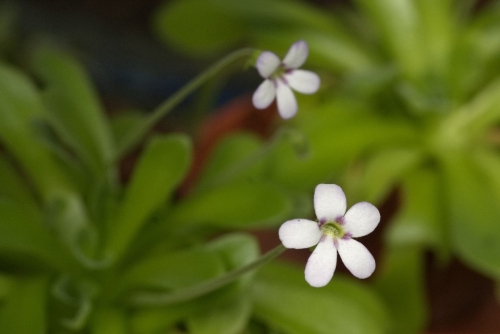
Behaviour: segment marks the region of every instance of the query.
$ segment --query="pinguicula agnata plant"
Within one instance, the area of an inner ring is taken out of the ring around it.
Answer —
[[[386,328],[388,323],[380,301],[372,291],[353,281],[339,278],[331,282],[320,295],[302,280],[291,282],[289,278],[302,276],[298,267],[279,264],[264,265],[286,250],[281,245],[261,255],[257,241],[248,229],[275,227],[294,216],[307,216],[309,206],[305,200],[312,191],[292,192],[261,175],[274,146],[284,143],[295,146],[297,133],[292,129],[281,130],[266,144],[251,134],[240,134],[227,138],[217,146],[198,181],[188,195],[180,198],[174,195],[186,176],[192,161],[191,137],[181,133],[153,134],[152,127],[196,89],[228,68],[256,59],[255,68],[266,79],[254,95],[256,107],[268,106],[276,97],[280,116],[290,119],[298,109],[291,88],[303,93],[313,93],[319,89],[319,78],[316,74],[298,69],[307,59],[307,43],[302,40],[293,44],[282,63],[272,52],[247,49],[234,52],[209,68],[150,113],[120,113],[112,118],[106,114],[86,73],[76,60],[64,52],[41,47],[32,54],[29,71],[25,72],[3,59],[0,63],[0,139],[3,149],[0,155],[0,332],[11,333],[138,333],[180,332],[204,334],[235,334],[274,326],[276,302],[299,298],[302,302],[286,312],[285,319],[291,319],[319,304],[331,310],[342,308],[343,301],[330,298],[340,289],[352,304],[352,319],[363,321],[360,328]],[[335,185],[319,185],[316,191],[315,204],[321,225],[315,224],[318,247],[308,265],[310,285],[327,285],[336,261],[335,244],[349,269],[357,276],[364,277],[374,269],[356,265],[356,257],[366,265],[367,253],[362,253],[352,237],[361,236],[359,224],[367,224],[366,230],[376,227],[375,219],[361,214],[375,215],[376,210],[356,205],[345,214],[345,199],[338,190],[335,198],[327,191],[318,199],[318,188],[337,189]],[[129,177],[120,177],[122,160],[134,149],[140,152]],[[342,329],[346,323],[326,320],[328,327]],[[324,270],[314,262],[319,255],[326,266]],[[322,245],[329,244],[330,253],[320,253]],[[315,313],[311,319],[324,319],[321,313]],[[287,248],[291,241],[282,237]]]

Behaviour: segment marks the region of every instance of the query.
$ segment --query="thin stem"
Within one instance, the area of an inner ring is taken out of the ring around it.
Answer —
[[[259,258],[255,261],[237,269],[215,278],[190,287],[183,288],[172,292],[162,294],[158,293],[142,293],[132,297],[129,299],[129,303],[135,306],[153,306],[151,307],[165,306],[176,303],[187,301],[201,296],[214,291],[234,281],[243,275],[256,269],[271,261],[284,252],[285,248],[283,245],[279,245]]]
[[[119,148],[115,160],[122,156],[134,147],[152,127],[156,123],[173,109],[189,95],[205,83],[225,69],[235,63],[248,58],[256,51],[254,49],[247,48],[235,51],[211,66],[195,78],[189,82],[173,95],[158,106],[145,121],[127,135]]]

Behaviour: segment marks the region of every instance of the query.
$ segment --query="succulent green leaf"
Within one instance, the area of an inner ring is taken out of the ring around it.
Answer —
[[[425,56],[423,58],[423,34],[422,19],[415,1],[409,0],[382,0],[378,1],[364,0],[357,0],[356,2],[365,13],[365,15],[372,19],[384,42],[407,78],[411,80],[416,80],[420,79],[427,64]]]
[[[150,256],[139,262],[124,273],[121,279],[122,285],[130,289],[139,287],[154,288],[169,290],[186,287],[215,277],[225,272],[224,264],[218,255],[214,252],[199,248],[189,250],[176,252],[159,255]]]
[[[189,333],[196,334],[238,334],[243,332],[248,322],[252,312],[252,306],[249,296],[243,296],[240,298],[236,299],[229,303],[216,307],[211,308],[207,310],[188,317],[187,322]]]
[[[0,139],[7,148],[20,164],[23,169],[31,178],[40,196],[46,199],[50,198],[54,191],[63,189],[68,190],[74,186],[68,181],[63,170],[57,164],[47,148],[41,145],[33,130],[33,124],[43,119],[43,109],[40,98],[32,82],[21,73],[14,69],[0,64]]]
[[[466,263],[492,277],[500,277],[500,244],[497,238],[500,233],[500,208],[498,204],[497,192],[492,185],[491,176],[486,175],[479,167],[476,161],[471,159],[468,152],[451,152],[444,154],[441,160],[448,199],[448,211],[450,222],[451,243],[455,251]]]
[[[244,266],[258,259],[260,252],[258,243],[255,238],[248,234],[240,233],[232,233],[219,238],[207,244],[207,248],[217,253],[223,261],[226,271],[230,271]],[[255,273],[256,272],[250,272],[239,279],[235,284],[240,286],[241,288],[245,288],[251,280]]]
[[[420,162],[422,158],[422,153],[417,150],[408,148],[394,148],[375,153],[375,156],[367,162],[366,169],[364,173],[362,182],[364,187],[363,197],[366,201],[380,203],[389,193],[401,177]]]
[[[237,179],[251,179],[256,177],[263,168],[262,162],[257,164],[244,164],[245,160],[252,154],[258,151],[262,146],[261,141],[254,135],[243,133],[238,133],[225,138],[217,145],[212,154],[197,183],[197,190],[202,191],[225,183]]]
[[[245,27],[239,19],[230,15],[224,10],[214,4],[213,2],[205,0],[177,0],[168,2],[159,9],[154,18],[154,28],[156,32],[162,39],[189,54],[197,56],[202,55],[207,55],[219,52],[235,44],[243,39],[245,31]]]
[[[141,125],[145,121],[147,114],[144,112],[136,110],[126,110],[119,113],[111,119],[111,130],[113,134],[114,140],[116,147],[122,147],[127,137],[133,130]]]
[[[34,214],[40,213],[40,208],[36,201],[34,195],[28,185],[6,156],[4,154],[0,154],[0,198],[5,198],[13,201],[18,205],[23,207]]]
[[[73,259],[67,255],[66,249],[44,223],[40,212],[35,212],[27,210],[13,201],[5,199],[0,199],[0,215],[1,219],[0,230],[0,259],[7,262],[15,260],[19,263],[26,262],[36,268],[44,270],[46,265],[61,270],[67,269]]]
[[[92,332],[94,334],[125,334],[129,333],[128,327],[129,329],[128,319],[126,313],[121,310],[112,308],[104,308],[102,307],[95,310],[91,324]]]
[[[48,279],[45,277],[37,277],[35,278],[22,278],[16,280],[6,300],[0,306],[0,327],[3,333],[48,333],[47,316]]]
[[[427,307],[425,297],[424,266],[424,253],[421,247],[417,245],[410,246],[402,245],[398,245],[389,249],[386,253],[382,263],[379,266],[381,272],[377,278],[375,286],[390,311],[394,324],[391,329],[391,333],[403,333],[414,334],[421,333],[425,328],[427,320]]]
[[[372,291],[356,282],[337,276],[324,288],[318,289],[313,288],[305,282],[303,270],[293,266],[278,263],[268,265],[260,271],[252,288],[252,294],[254,301],[254,316],[273,327],[290,334],[370,333],[386,333],[389,328],[390,322],[384,306]]]
[[[309,142],[311,149],[309,155],[303,158],[299,158],[290,145],[282,144],[276,150],[270,172],[274,180],[290,189],[309,191],[314,188],[317,184],[327,182],[337,176],[352,161],[363,153],[368,153],[372,150],[386,148],[397,143],[397,147],[408,144],[413,144],[416,138],[416,134],[412,126],[406,122],[398,119],[375,117],[367,106],[350,100],[337,99],[314,109],[314,117],[304,114],[299,114],[296,118]]]
[[[229,228],[247,228],[267,226],[272,226],[285,219],[291,208],[290,198],[278,187],[270,183],[258,182],[240,182],[227,185],[189,198],[172,208],[167,220],[171,226],[180,227],[191,226],[195,224],[204,224],[210,226]]]
[[[109,164],[114,152],[114,146],[109,125],[105,117],[104,112],[96,92],[83,68],[77,61],[65,53],[51,49],[40,49],[35,54],[33,63],[36,71],[45,85],[43,98],[49,120],[65,143],[69,145],[92,171],[99,173]]]
[[[431,247],[440,254],[444,256],[449,253],[448,227],[446,213],[443,209],[445,205],[442,181],[436,170],[431,168],[422,168],[411,173],[405,176],[401,185],[401,207],[388,230],[388,241],[390,245],[401,247],[405,245],[418,245],[421,247]]]
[[[136,166],[131,180],[125,192],[124,198],[116,218],[110,227],[109,234],[109,251],[115,256],[121,254],[154,211],[167,202],[175,189],[184,177],[190,164],[192,147],[189,139],[183,135],[169,135],[165,136],[157,136],[150,141],[142,153]]]

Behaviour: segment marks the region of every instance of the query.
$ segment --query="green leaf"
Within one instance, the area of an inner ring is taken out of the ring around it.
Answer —
[[[448,213],[450,218],[451,240],[454,249],[466,263],[486,274],[495,277],[500,277],[500,244],[497,239],[500,234],[500,225],[496,222],[500,221],[500,209],[496,195],[491,183],[491,179],[478,168],[477,162],[472,160],[469,152],[451,152],[442,155],[441,159],[448,200]]]
[[[248,234],[240,233],[232,233],[219,238],[207,244],[207,248],[217,253],[224,263],[226,271],[230,271],[244,266],[258,259],[260,254],[258,243],[255,238]],[[235,284],[241,288],[245,288],[251,280],[255,272],[250,272],[239,279]]]
[[[249,228],[274,225],[283,220],[291,210],[291,203],[289,197],[279,188],[269,183],[257,182],[252,183],[246,182],[239,182],[214,189],[199,195],[195,195],[173,207],[167,220],[171,226],[182,227],[197,224],[204,224],[212,226],[228,228]]]
[[[371,59],[370,50],[359,43],[359,38],[354,37],[348,26],[344,26],[342,18],[336,16],[330,12],[326,12],[305,2],[285,0],[268,1],[264,0],[245,0],[241,1],[225,0],[213,0],[217,5],[245,23],[247,36],[253,39],[256,45],[264,50],[272,50],[280,55],[285,55],[291,44],[300,39],[306,40],[309,44],[310,56],[308,60],[308,66],[312,66],[330,69],[334,71],[361,71],[373,66],[374,61]]]
[[[250,155],[258,151],[262,147],[262,143],[255,135],[242,133],[238,133],[224,138],[216,147],[197,183],[196,190],[201,191],[218,186],[232,180],[250,179],[254,178],[261,172],[263,167],[262,163],[249,165],[241,165]]]
[[[196,334],[240,334],[244,329],[250,317],[252,309],[250,300],[248,297],[244,298],[240,298],[221,306],[211,308],[203,312],[192,315],[187,320],[187,326],[189,330],[189,333]]]
[[[0,306],[3,301],[9,294],[15,285],[15,278],[13,277],[7,276],[9,275],[0,274]]]
[[[207,244],[208,249],[217,253],[221,258],[227,271],[229,271],[243,266],[256,260],[259,256],[259,246],[257,241],[252,235],[243,233],[231,233],[216,239]]]
[[[47,303],[48,281],[44,276],[39,278],[25,278],[16,280],[16,281],[6,300],[0,306],[0,327],[4,333],[25,333],[42,334],[47,333]]]
[[[375,285],[388,308],[391,313],[394,325],[391,329],[391,333],[402,333],[413,334],[422,333],[427,322],[427,307],[425,298],[424,265],[424,253],[419,246],[408,246],[402,245],[397,247],[391,247],[387,252],[383,263],[379,266],[382,272],[379,274]]]
[[[443,0],[439,1],[431,0],[422,0],[415,2],[418,8],[422,19],[423,40],[425,44],[425,51],[427,51],[428,62],[428,66],[432,67],[436,74],[443,79],[447,77],[450,64],[451,53],[455,37],[454,32],[458,30],[454,21],[454,14],[453,9],[454,1],[450,0]]]
[[[382,38],[387,46],[392,55],[396,60],[407,78],[412,80],[419,79],[425,69],[426,61],[423,50],[423,29],[420,14],[414,1],[410,0],[381,0],[377,1],[367,0],[357,0],[356,2],[370,19],[372,19],[380,33]]]
[[[91,325],[92,331],[93,334],[125,334],[129,333],[128,327],[129,328],[127,316],[123,311],[117,309],[107,308],[98,308],[94,313]]]
[[[51,123],[65,142],[75,151],[91,170],[97,173],[102,172],[113,156],[114,150],[110,130],[96,92],[83,68],[75,60],[65,53],[46,48],[35,53],[34,60],[34,66],[45,86],[43,97]]]
[[[142,308],[133,314],[130,322],[133,333],[142,334],[152,334],[163,333],[176,324],[186,319],[192,315],[201,314],[208,310],[223,307],[231,304],[240,297],[241,291],[232,287],[226,287],[217,291],[191,301],[178,303],[164,307],[146,308]]]
[[[130,328],[132,329],[132,333],[137,334],[155,334],[164,333],[171,327],[191,313],[198,309],[197,304],[195,303],[186,303],[179,305],[173,305],[168,307],[158,308],[149,308],[139,309],[137,312],[133,313],[130,319]]]
[[[224,9],[234,17],[247,23],[248,33],[252,33],[262,27],[275,30],[274,29],[282,27],[290,28],[295,27],[309,27],[316,30],[340,35],[345,38],[347,28],[343,27],[338,19],[329,13],[307,3],[290,0],[275,0],[271,2],[264,0],[242,0],[238,1],[228,0],[211,0],[211,2],[217,5],[221,10]]]
[[[400,209],[390,226],[388,232],[388,241],[390,245],[401,247],[402,246],[417,245],[431,247],[445,257],[449,252],[448,227],[444,209],[445,204],[442,181],[436,171],[430,168],[422,168],[404,177],[401,188],[401,194],[402,204]]]
[[[133,266],[130,270],[123,274],[120,285],[124,287],[131,288],[143,287],[167,289],[168,290],[181,288],[193,285],[218,276],[225,272],[224,264],[218,255],[214,252],[201,248],[197,248],[189,250],[153,256],[145,259]]]
[[[305,191],[309,191],[319,183],[324,183],[338,175],[352,161],[363,153],[369,153],[373,149],[387,148],[393,145],[401,146],[415,144],[416,134],[412,125],[405,121],[394,118],[386,118],[374,116],[372,110],[367,105],[348,99],[337,99],[323,104],[314,110],[314,118],[309,114],[304,113],[297,115],[296,120],[309,141],[310,147],[310,154],[304,158],[299,158],[292,148],[285,144],[278,146],[274,155],[273,165],[269,166],[271,176],[274,180],[290,189]]]
[[[48,149],[40,143],[32,128],[35,121],[42,119],[42,107],[37,93],[32,82],[14,69],[0,65],[0,138],[8,149],[20,164],[25,172],[29,175],[39,195],[46,205],[51,216],[49,220],[53,223],[55,228],[59,233],[61,239],[69,245],[75,256],[89,265],[88,258],[82,253],[82,241],[85,237],[87,241],[96,242],[87,236],[92,235],[92,229],[86,215],[85,206],[73,183],[53,157]]]
[[[497,106],[500,102],[500,77],[499,76],[476,94],[471,100],[445,118],[442,123],[447,129],[441,133],[442,137],[441,140],[449,142],[450,146],[462,146],[470,140],[477,140],[477,138],[483,138],[485,130],[497,123],[500,119],[500,113]]]
[[[47,227],[42,220],[42,216],[26,209],[12,201],[4,199],[0,199],[0,215],[1,219],[0,228],[0,259],[9,263],[15,259],[18,265],[26,260],[30,264],[36,268],[41,269],[48,265],[53,268],[63,270],[67,270],[72,260],[68,255],[61,243],[52,235]],[[42,261],[43,265],[38,262]]]
[[[487,183],[491,186],[493,191],[495,195],[496,201],[500,201],[500,156],[497,151],[489,149],[484,149],[482,150],[477,150],[473,153],[472,157],[478,165],[478,167],[485,175],[487,179]]]
[[[0,138],[6,147],[16,158],[24,170],[31,178],[40,195],[46,199],[50,198],[55,192],[72,188],[63,171],[56,163],[47,148],[41,145],[32,128],[34,122],[42,118],[42,107],[41,102],[32,82],[21,73],[16,70],[0,64]]]
[[[141,156],[136,167],[131,181],[126,190],[123,202],[120,208],[116,219],[110,228],[108,250],[117,257],[124,251],[136,234],[155,210],[167,201],[186,173],[191,159],[191,144],[188,138],[182,135],[169,135],[167,136],[158,136],[150,141]]]
[[[361,334],[378,333],[386,333],[389,327],[389,320],[383,305],[373,292],[360,284],[337,276],[326,287],[319,289],[314,288],[305,283],[303,269],[288,265],[275,263],[268,265],[260,271],[252,290],[252,295],[254,299],[254,313],[256,317],[271,326],[288,334],[357,333]]]
[[[375,202],[379,203],[386,197],[402,176],[421,161],[422,157],[422,153],[414,149],[404,148],[391,148],[380,152],[377,152],[373,158],[368,161],[362,180],[364,187],[363,198],[370,202]]]
[[[40,213],[40,209],[35,199],[33,194],[28,186],[11,163],[4,154],[0,154],[0,198],[4,197],[16,203],[16,205],[22,206],[27,210],[35,214]]]
[[[156,32],[165,42],[170,43],[185,52],[191,55],[206,55],[215,53],[234,45],[244,38],[245,28],[241,21],[237,18],[230,15],[219,7],[215,5],[210,1],[204,0],[177,0],[168,2],[158,10],[154,18],[154,27]]]
[[[146,117],[146,113],[138,110],[128,110],[120,112],[111,119],[111,129],[113,134],[114,142],[116,143],[116,147],[122,147],[125,142],[127,137],[134,129],[138,127],[145,121]]]

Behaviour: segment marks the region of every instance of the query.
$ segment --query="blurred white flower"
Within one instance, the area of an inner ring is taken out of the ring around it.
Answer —
[[[314,201],[314,208],[319,222],[303,219],[296,219],[285,222],[279,229],[279,237],[285,247],[298,249],[307,248],[317,245],[307,262],[305,270],[305,279],[311,286],[318,287],[325,286],[332,278],[335,270],[337,259],[337,250],[345,265],[353,275],[359,278],[367,278],[375,271],[375,260],[366,247],[353,238],[367,235],[375,229],[380,220],[380,214],[377,208],[368,202],[361,202],[354,205],[346,212],[346,198],[344,193],[338,185],[332,184],[320,184],[315,188]]]
[[[297,103],[292,88],[297,91],[306,94],[313,94],[319,89],[320,81],[318,75],[312,72],[298,69],[306,61],[309,51],[307,42],[301,40],[294,43],[289,50],[282,62],[277,55],[269,51],[265,51],[261,53],[257,60],[256,67],[259,73],[265,80],[257,89],[253,95],[253,105],[259,109],[265,109],[276,99],[279,112],[282,118],[288,119],[294,116],[297,111]]]

